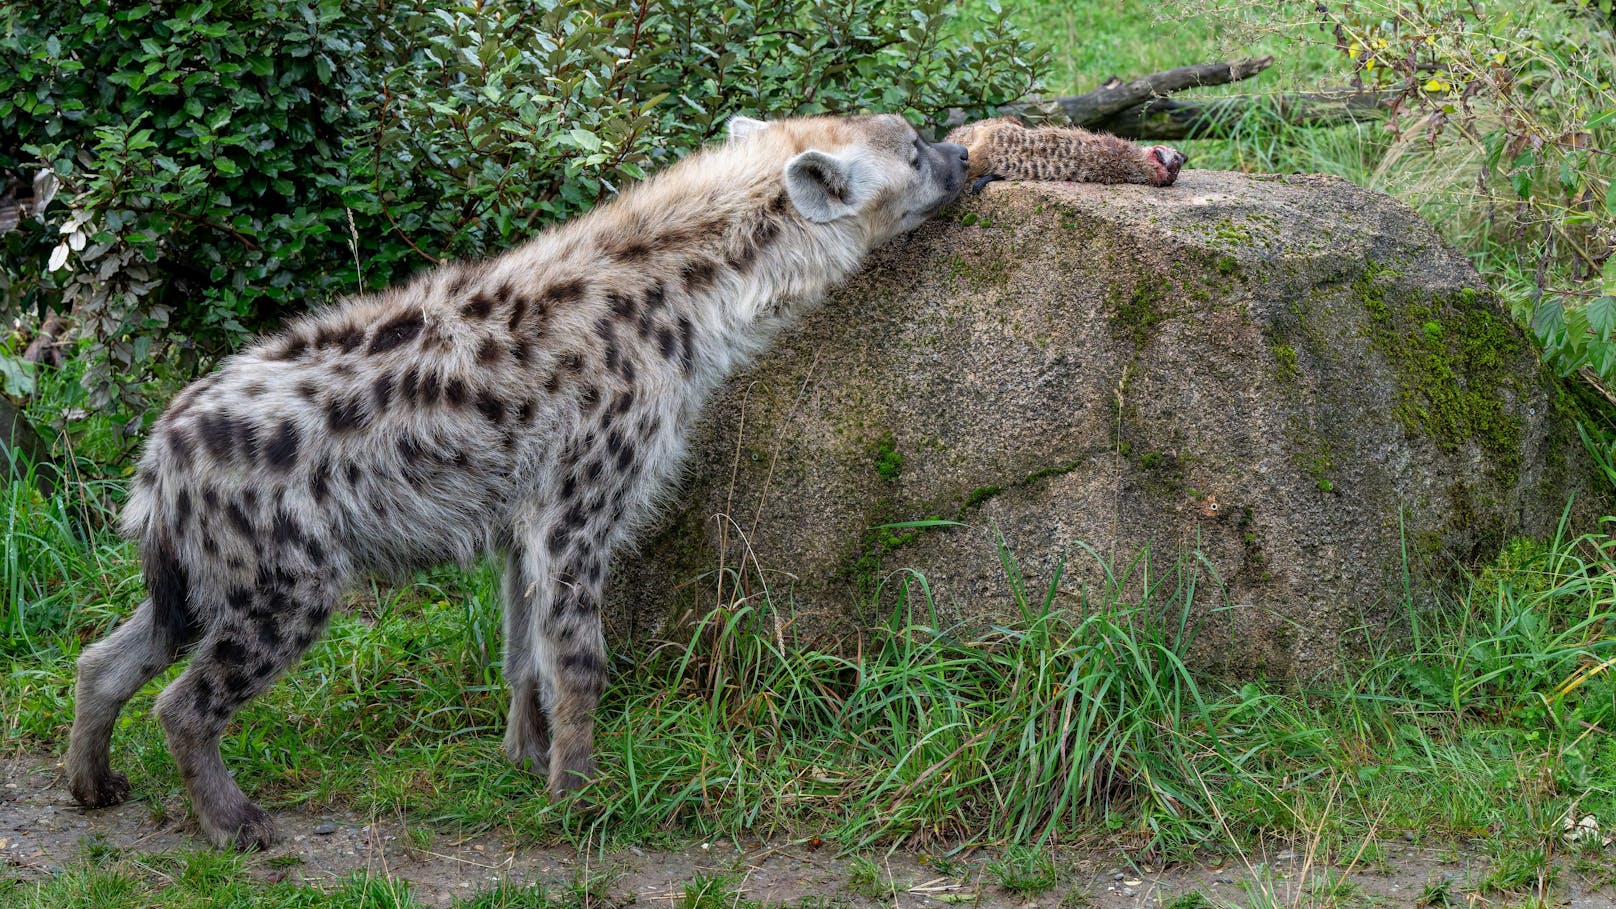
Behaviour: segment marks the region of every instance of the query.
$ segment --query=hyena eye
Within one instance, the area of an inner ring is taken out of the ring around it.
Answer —
[[[917,171],[921,169],[921,156],[920,141],[917,137],[910,146],[910,165]]]

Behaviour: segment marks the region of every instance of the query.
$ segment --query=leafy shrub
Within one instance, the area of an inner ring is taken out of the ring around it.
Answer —
[[[223,0],[161,5],[67,0],[56,4],[0,6],[0,178],[26,183],[44,166],[61,182],[57,203],[0,238],[0,309],[40,317],[48,307],[72,312],[78,328],[86,405],[141,410],[151,381],[186,378],[264,325],[342,293],[379,288],[430,262],[494,252],[544,225],[583,210],[711,137],[731,112],[780,115],[877,109],[902,112],[919,126],[958,106],[974,116],[1022,95],[1037,83],[1029,48],[999,23],[982,22],[970,41],[942,46],[946,0],[830,5],[807,0],[642,1],[636,4],[489,2],[472,6]]]
[[[1323,41],[1337,50],[1340,74],[1393,99],[1387,125],[1391,142],[1377,172],[1395,171],[1412,200],[1478,257],[1478,265],[1503,287],[1517,315],[1543,346],[1546,361],[1563,375],[1582,370],[1609,388],[1616,384],[1616,195],[1608,191],[1616,142],[1616,27],[1611,0],[1529,0],[1505,4],[1479,4],[1461,0],[1346,0],[1294,6],[1310,11],[1286,26],[1301,43]],[[1270,7],[1251,7],[1268,22],[1273,19]]]

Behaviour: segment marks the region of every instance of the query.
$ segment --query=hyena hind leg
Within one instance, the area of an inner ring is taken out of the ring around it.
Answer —
[[[547,698],[535,644],[534,617],[539,614],[540,589],[532,579],[535,575],[523,568],[524,556],[521,547],[515,547],[507,554],[503,586],[505,641],[504,672],[512,694],[503,749],[508,759],[516,766],[542,777],[547,777],[551,744],[546,702]]]
[[[274,824],[268,813],[249,800],[232,778],[220,755],[220,740],[227,723],[247,702],[267,690],[303,653],[324,629],[336,600],[335,589],[321,589],[316,593],[272,589],[255,591],[252,608],[232,614],[216,625],[199,647],[188,668],[158,697],[157,708],[172,755],[177,763],[203,833],[214,846],[243,849],[266,848],[275,840]],[[306,582],[299,587],[319,586]]]
[[[119,712],[136,691],[174,662],[186,641],[177,639],[172,630],[159,627],[151,599],[142,602],[131,616],[110,635],[87,649],[78,660],[75,690],[75,716],[65,763],[69,789],[75,800],[85,807],[98,808],[119,804],[128,798],[130,791],[128,777],[110,768],[110,740]]]

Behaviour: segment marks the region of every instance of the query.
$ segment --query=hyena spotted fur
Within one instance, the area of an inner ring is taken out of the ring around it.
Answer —
[[[119,710],[137,689],[190,649],[189,667],[158,696],[157,711],[203,832],[217,846],[265,847],[275,836],[270,817],[239,790],[220,757],[219,738],[232,716],[284,672],[320,636],[344,590],[365,572],[398,575],[435,562],[471,563],[486,552],[503,559],[505,671],[512,692],[504,748],[509,759],[545,775],[556,794],[579,788],[592,776],[593,714],[606,681],[606,657],[598,611],[611,554],[648,512],[676,469],[692,423],[714,387],[858,266],[870,249],[920,224],[960,194],[968,155],[960,145],[926,142],[900,117],[734,119],[726,142],[689,157],[602,207],[491,261],[440,267],[406,286],[314,314],[236,356],[177,396],[153,428],[124,515],[124,531],[138,542],[150,599],[79,660],[75,719],[65,767],[73,797],[86,806],[109,806],[129,796],[129,780],[109,767],[109,739]]]

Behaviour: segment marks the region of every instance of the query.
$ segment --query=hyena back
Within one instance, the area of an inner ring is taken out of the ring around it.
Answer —
[[[403,287],[317,313],[238,355],[178,395],[153,429],[124,516],[124,532],[138,540],[149,596],[127,621],[81,657],[66,773],[73,796],[88,807],[115,804],[129,796],[129,780],[109,767],[109,740],[119,710],[133,693],[190,647],[190,665],[159,697],[156,709],[205,836],[218,846],[265,847],[275,835],[269,818],[233,782],[218,752],[222,730],[243,704],[269,687],[322,633],[340,596],[356,577],[496,554],[504,560],[505,671],[512,693],[504,749],[511,760],[546,775],[554,793],[577,789],[592,775],[593,714],[606,680],[606,657],[597,608],[613,550],[644,517],[671,477],[700,406],[720,381],[855,269],[869,250],[923,221],[958,196],[969,162],[961,145],[925,142],[899,117],[732,122],[729,141],[687,159],[595,211],[488,262],[444,266]]]

